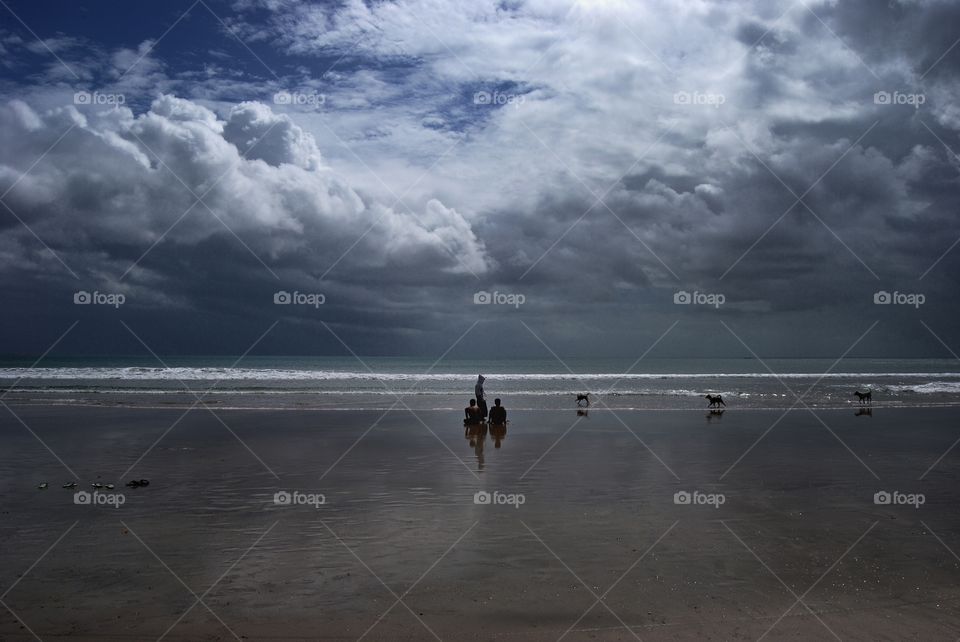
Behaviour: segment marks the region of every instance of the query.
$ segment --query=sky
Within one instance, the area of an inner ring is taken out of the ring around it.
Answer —
[[[960,3],[937,0],[844,1],[438,0],[307,2],[288,0],[170,0],[165,2],[2,0],[0,10],[0,353],[24,355],[241,354],[496,357],[953,357],[960,351],[960,217],[960,84]]]

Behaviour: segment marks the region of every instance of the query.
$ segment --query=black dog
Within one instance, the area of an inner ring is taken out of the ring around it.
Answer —
[[[861,404],[866,403],[872,403],[872,392],[868,390],[866,393],[862,393],[856,390],[854,394],[858,397]]]
[[[590,406],[590,401],[589,399],[590,393],[583,394],[577,394],[576,397],[577,405],[580,406],[582,401],[585,401],[587,406]]]
[[[723,400],[721,395],[714,395],[708,394],[704,397],[709,401],[708,407],[717,407],[721,405],[725,407],[725,403]]]

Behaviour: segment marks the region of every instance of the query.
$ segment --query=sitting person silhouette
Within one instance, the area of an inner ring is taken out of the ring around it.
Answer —
[[[502,424],[506,423],[506,418],[507,414],[505,408],[501,404],[501,400],[497,397],[494,401],[494,407],[489,410],[488,422],[494,424]]]
[[[469,406],[465,408],[465,417],[464,422],[465,424],[480,423],[482,420],[482,410],[477,404],[476,399],[470,399]]]

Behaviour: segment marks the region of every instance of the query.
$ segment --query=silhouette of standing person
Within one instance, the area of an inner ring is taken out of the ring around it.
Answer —
[[[485,395],[483,385],[485,378],[483,375],[479,375],[475,387],[475,396],[481,411],[481,416],[485,418],[488,414],[488,408],[485,399]]]

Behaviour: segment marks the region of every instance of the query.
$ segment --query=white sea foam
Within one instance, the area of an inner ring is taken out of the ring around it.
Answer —
[[[476,378],[476,373],[411,373],[255,368],[181,367],[162,368],[134,367],[43,367],[37,368],[0,368],[0,380],[111,380],[134,381],[396,381],[428,381],[473,382]],[[592,373],[581,374],[561,373],[493,373],[486,375],[488,380],[505,382],[512,381],[610,381],[690,379],[821,379],[827,380],[848,379],[866,380],[899,378],[904,379],[960,379],[960,372],[912,373],[908,372],[856,373],[781,373],[755,372],[751,373]]]
[[[182,387],[160,388],[134,387],[77,387],[73,386],[37,387],[21,384],[11,390],[42,394],[101,394],[174,395],[191,395],[191,391],[203,395],[251,396],[256,395],[304,395],[322,392],[327,395],[360,396],[449,396],[462,393],[444,389],[390,389],[380,388],[348,389],[326,388],[320,391],[314,388],[213,388],[195,387],[188,390]],[[700,397],[704,395],[704,391],[688,389],[670,389],[642,388],[626,389],[618,388],[603,394],[591,393],[600,396],[616,397],[637,396],[685,396]],[[579,390],[553,388],[537,390],[510,389],[509,394],[515,396],[530,396],[534,397],[565,396],[576,394]],[[751,394],[729,391],[710,391],[714,394],[748,398]]]
[[[886,386],[887,390],[895,392],[910,392],[920,394],[945,394],[960,393],[960,382],[935,381],[922,384],[900,385],[890,385]]]

